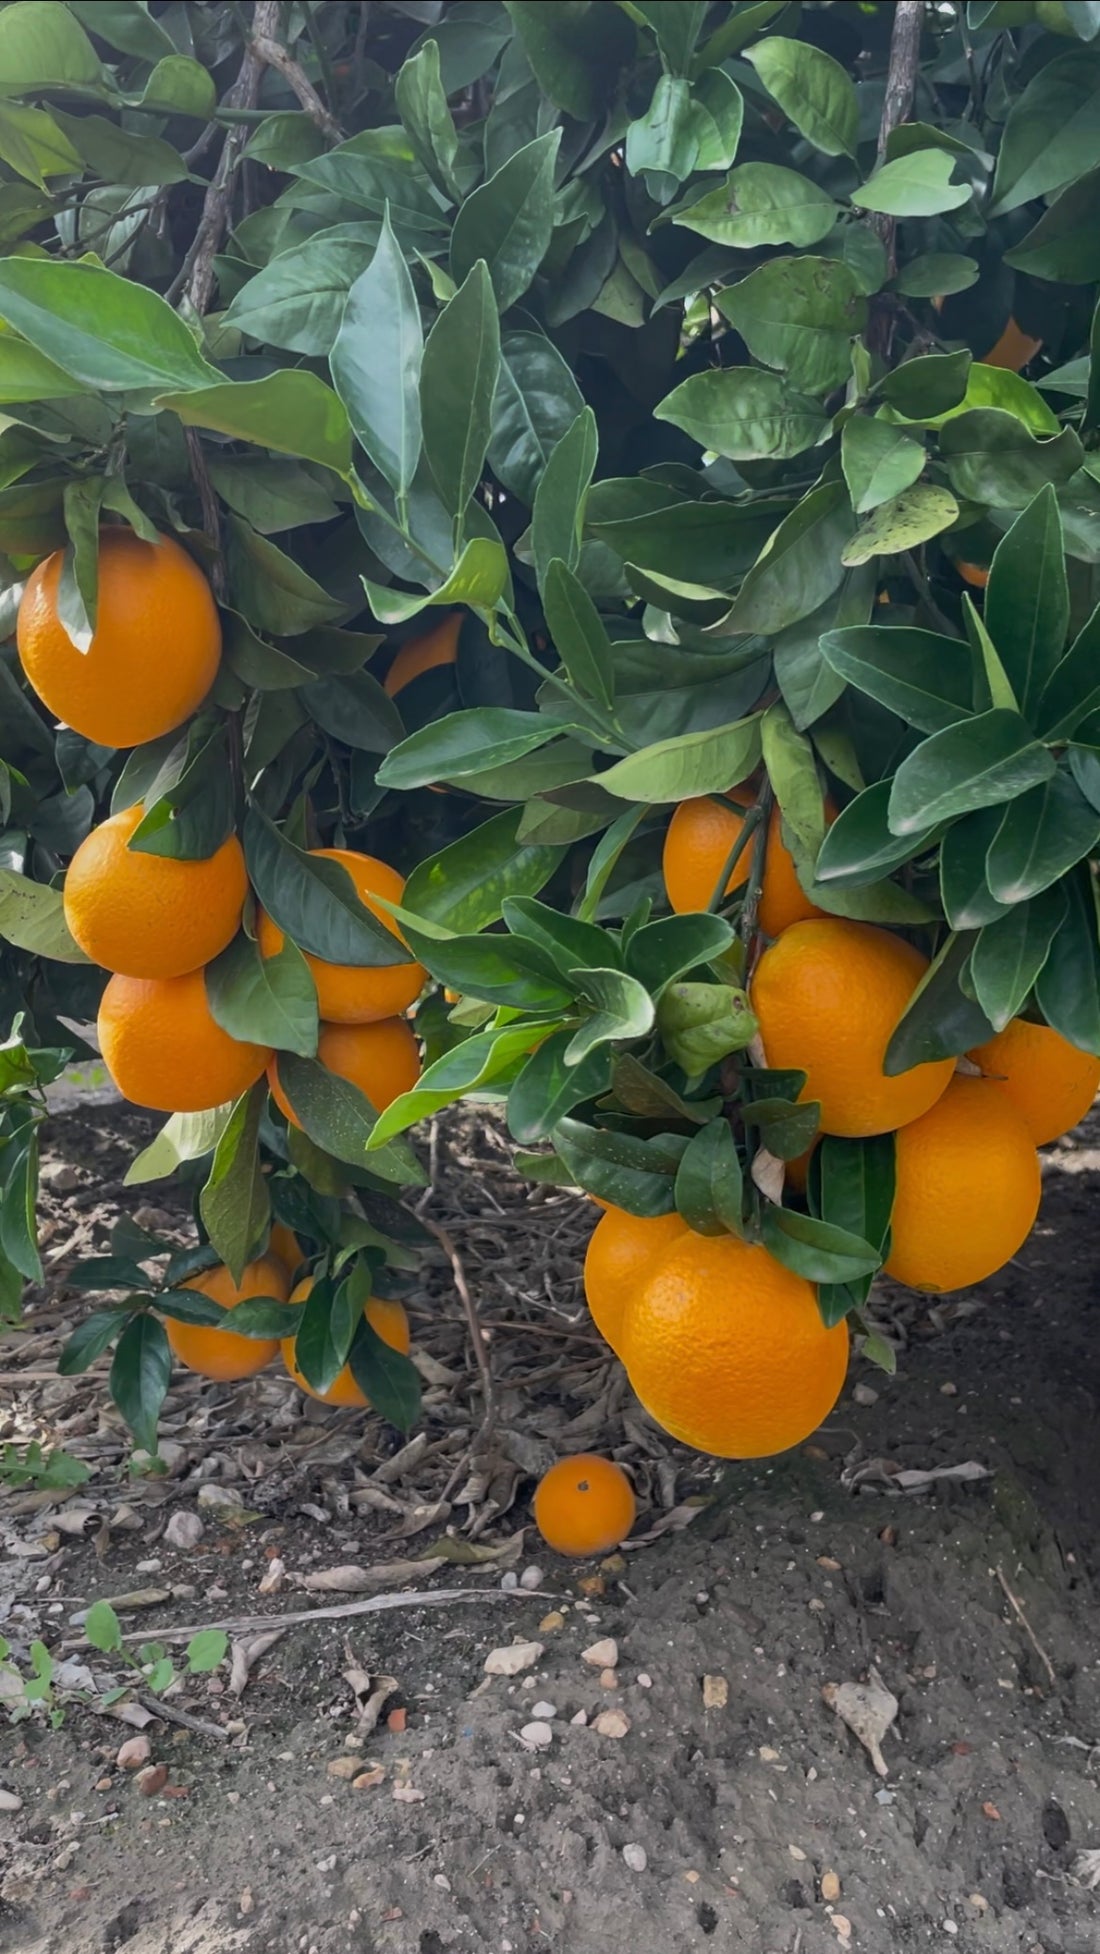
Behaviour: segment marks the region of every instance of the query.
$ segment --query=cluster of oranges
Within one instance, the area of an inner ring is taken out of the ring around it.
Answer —
[[[820,1102],[820,1133],[855,1139],[894,1133],[897,1172],[885,1273],[918,1291],[947,1292],[985,1280],[1015,1255],[1033,1227],[1041,1197],[1037,1148],[1070,1129],[1087,1112],[1100,1085],[1100,1063],[1044,1025],[1017,1018],[959,1065],[947,1057],[889,1077],[883,1065],[891,1036],[929,965],[907,941],[877,926],[825,916],[804,893],[774,810],[770,818],[759,908],[760,927],[772,939],[752,974],[750,994],[768,1067],[805,1072],[804,1100]],[[693,1233],[676,1213],[646,1219],[612,1208],[598,1222],[586,1254],[585,1285],[591,1314],[647,1409],[674,1437],[725,1457],[765,1457],[803,1441],[829,1413],[844,1382],[848,1350],[847,1327],[823,1323],[813,1286],[783,1266],[760,1244]],[[671,907],[678,912],[708,908],[743,829],[751,796],[737,790],[723,801],[691,800],[677,808],[666,835],[663,872]],[[723,894],[731,894],[749,879],[748,849],[736,862]],[[804,1187],[805,1159],[789,1178]]]
[[[111,973],[101,999],[97,1029],[105,1065],[122,1095],[135,1104],[168,1113],[194,1113],[234,1101],[267,1072],[272,1097],[290,1122],[299,1123],[280,1083],[275,1050],[233,1037],[214,1019],[204,971],[241,931],[250,895],[244,852],[234,833],[206,859],[180,859],[142,851],[129,845],[145,813],[141,803],[121,809],[94,829],[74,854],[64,882],[64,912],[71,936],[90,959]],[[114,748],[157,740],[183,723],[204,701],[217,675],[221,644],[218,614],[206,580],[187,553],[169,537],[147,544],[126,528],[108,528],[100,536],[97,626],[87,652],[78,651],[59,617],[60,552],[44,560],[28,581],[18,616],[17,643],[27,680],[55,717],[89,740]],[[342,965],[307,954],[321,1014],[318,1064],[359,1087],[378,1111],[416,1084],[420,1074],[419,1047],[404,1014],[421,991],[427,973],[413,960],[377,968]],[[250,1376],[275,1354],[275,1343],[173,1322],[168,1335],[180,1360],[212,1377]],[[238,1286],[224,1267],[194,1281],[227,1310],[248,1296],[286,1297],[298,1255],[291,1235],[283,1258],[267,1256],[248,1266]],[[400,903],[404,880],[390,865],[347,848],[311,851],[345,869],[360,899],[394,935],[400,935],[376,898]],[[408,1327],[398,1306],[371,1299],[380,1335],[407,1351]],[[282,949],[284,934],[268,913],[255,909],[255,938],[265,960]],[[326,1394],[333,1402],[364,1402],[349,1373]],[[298,1381],[291,1343],[284,1353]]]

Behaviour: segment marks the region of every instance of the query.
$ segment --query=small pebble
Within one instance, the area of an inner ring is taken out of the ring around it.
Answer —
[[[136,1780],[138,1791],[143,1797],[150,1798],[159,1794],[167,1784],[169,1774],[167,1764],[161,1763],[154,1765],[148,1765],[138,1773]]]
[[[446,1892],[452,1891],[450,1879],[443,1873],[438,1873],[433,1876],[433,1884],[438,1888]]]
[[[874,1795],[876,1802],[883,1806],[891,1806],[895,1801],[895,1794],[889,1790],[884,1788],[876,1791]]]
[[[121,1746],[116,1757],[116,1763],[119,1768],[127,1770],[138,1770],[149,1762],[151,1755],[151,1743],[148,1736],[142,1733],[126,1740]]]
[[[850,1941],[852,1933],[852,1922],[843,1915],[835,1914],[831,1916],[833,1926],[843,1942]]]
[[[534,1717],[546,1721],[553,1719],[557,1714],[556,1706],[547,1702],[539,1701],[532,1706]]]
[[[539,1623],[539,1633],[551,1633],[560,1631],[565,1625],[565,1617],[560,1611],[552,1610]]]
[[[647,1689],[652,1688],[652,1678],[645,1672],[639,1672],[636,1679],[638,1686]]]
[[[142,1575],[150,1575],[160,1572],[163,1565],[162,1559],[154,1557],[137,1562],[135,1566],[135,1573]]]
[[[343,1755],[329,1760],[326,1765],[326,1774],[333,1778],[349,1781],[359,1774],[361,1766],[361,1759],[355,1755]]]
[[[507,1591],[512,1591],[517,1589],[519,1585],[519,1578],[513,1570],[506,1570],[501,1578],[500,1585],[501,1589]]]
[[[959,1930],[956,1922],[952,1919],[945,1919],[942,1923],[943,1931],[951,1936],[957,1935]]]
[[[23,1801],[18,1795],[5,1789],[0,1789],[0,1813],[17,1813],[23,1809]]]
[[[822,1900],[828,1903],[834,1903],[840,1898],[841,1890],[841,1882],[835,1871],[827,1870],[821,1875],[820,1888]]]
[[[618,1740],[624,1738],[631,1728],[630,1718],[620,1708],[603,1710],[596,1715],[591,1726],[598,1735]]]
[[[238,1902],[238,1909],[242,1916],[249,1916],[254,1911],[254,1897],[251,1889],[247,1887],[241,1891]]]
[[[358,1791],[364,1791],[376,1788],[385,1780],[385,1769],[379,1764],[373,1764],[352,1779],[352,1788]]]
[[[601,1671],[599,1679],[601,1687],[606,1690],[613,1690],[618,1688],[618,1679],[613,1668],[606,1668]]]
[[[553,1742],[553,1732],[550,1724],[542,1720],[535,1720],[524,1725],[519,1733],[521,1740],[527,1748],[535,1750],[547,1750]]]
[[[166,1545],[180,1550],[189,1551],[198,1545],[205,1533],[204,1523],[198,1513],[183,1509],[177,1509],[172,1513],[165,1528],[164,1539]]]
[[[879,1400],[879,1392],[872,1386],[863,1382],[859,1382],[854,1386],[852,1394],[854,1402],[861,1406],[868,1407],[874,1405]]]
[[[957,1384],[951,1381],[945,1381],[939,1388],[940,1394],[950,1398],[958,1395],[958,1388]]]
[[[571,1726],[586,1726],[588,1720],[586,1710],[580,1709],[570,1719]]]
[[[728,1706],[728,1681],[724,1676],[713,1674],[704,1674],[702,1681],[702,1691],[704,1710],[724,1709]]]
[[[590,1667],[601,1670],[613,1669],[617,1666],[619,1658],[618,1645],[613,1638],[605,1637],[592,1644],[582,1652],[582,1661]]]
[[[541,1587],[543,1579],[543,1572],[541,1568],[533,1564],[526,1567],[520,1577],[519,1585],[523,1590],[534,1591]]]
[[[104,1776],[96,1781],[93,1788],[96,1792],[108,1792],[112,1790],[115,1782],[111,1776]]]
[[[542,1644],[534,1641],[521,1641],[491,1650],[483,1662],[486,1675],[510,1677],[518,1675],[535,1664],[543,1653]]]
[[[646,1851],[639,1843],[629,1843],[622,1848],[622,1857],[629,1869],[635,1872],[645,1872],[648,1863]]]

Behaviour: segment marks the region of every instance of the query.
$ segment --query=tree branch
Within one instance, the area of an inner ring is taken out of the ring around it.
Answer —
[[[343,141],[343,132],[338,122],[323,102],[299,63],[281,43],[258,31],[252,37],[252,47],[262,62],[276,69],[285,79],[305,111],[316,125],[332,142]]]
[[[895,128],[909,119],[919,73],[920,43],[924,11],[924,0],[897,0],[894,14],[885,93],[878,142],[879,163],[885,158],[889,138]],[[896,270],[895,241],[896,219],[883,213],[872,213],[871,224],[887,250],[889,276]]]

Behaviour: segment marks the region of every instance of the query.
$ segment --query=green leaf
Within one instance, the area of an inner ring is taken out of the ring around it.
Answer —
[[[981,658],[989,705],[1016,710],[1019,703],[1002,661],[982,617],[968,592],[964,592],[962,602],[963,614],[969,640]]]
[[[492,409],[500,365],[500,330],[495,300],[486,265],[479,260],[436,322],[425,346],[420,386],[424,448],[446,510],[460,518],[481,477],[490,439]]]
[[[643,179],[649,195],[656,201],[666,205],[699,164],[700,132],[706,112],[694,100],[687,80],[663,73],[658,78],[647,110],[628,125],[626,140],[626,166],[630,176]]]
[[[731,367],[699,373],[684,381],[654,409],[654,418],[680,428],[708,450],[733,460],[788,459],[804,452],[822,439],[829,422],[817,402],[793,392],[779,375],[756,367]],[[861,420],[853,425],[879,425]]]
[[[396,494],[405,496],[415,476],[422,445],[419,387],[423,350],[420,313],[408,267],[394,237],[387,210],[375,256],[351,288],[330,357],[330,367],[336,392],[344,403],[354,434]]]
[[[599,1045],[642,1037],[651,1029],[654,1021],[654,1004],[647,991],[634,979],[615,969],[588,968],[569,972],[576,994],[594,1007],[592,1014],[584,1019],[565,1052],[565,1063],[577,1065]]]
[[[323,134],[309,115],[303,112],[286,110],[266,113],[263,120],[257,124],[247,142],[243,153],[245,158],[290,173],[298,164],[313,160],[325,152],[327,145]]]
[[[1061,884],[1068,906],[1066,917],[1051,942],[1049,953],[1036,985],[1036,1001],[1047,1023],[1077,1048],[1100,1056],[1100,951],[1095,884],[1091,871],[1082,866]]]
[[[200,1631],[192,1637],[187,1646],[187,1670],[189,1674],[208,1674],[216,1670],[228,1652],[228,1638],[222,1630],[209,1629]]]
[[[288,937],[277,955],[263,960],[255,942],[242,931],[221,955],[204,969],[207,1000],[213,1019],[233,1038],[312,1056],[317,1050],[318,1018],[316,986],[303,954]]]
[[[554,1132],[554,1143],[574,1182],[608,1203],[644,1217],[673,1211],[675,1179],[686,1144],[683,1137],[667,1133],[649,1141],[628,1134],[595,1128],[570,1118],[561,1119]]]
[[[850,366],[850,341],[865,328],[868,303],[850,266],[838,260],[807,256],[778,258],[757,268],[738,284],[717,293],[714,304],[741,335],[752,354],[765,365],[786,373],[793,388],[812,394],[823,394],[847,380]]]
[[[1074,864],[1091,855],[1100,841],[1100,813],[1089,804],[1068,773],[1060,771],[1010,804],[989,848],[986,865],[989,889],[994,899],[1005,905],[1023,903],[1058,882]]]
[[[295,1339],[294,1356],[297,1364],[307,1382],[314,1390],[323,1393],[329,1390],[342,1369],[347,1356],[347,1347],[339,1348],[333,1334],[333,1321],[338,1288],[346,1286],[337,1283],[331,1276],[321,1275],[315,1279],[305,1302]]]
[[[993,189],[993,214],[1003,214],[1076,180],[1100,163],[1100,53],[1091,49],[1075,49],[1047,63],[1036,73],[1011,108],[1000,145]]]
[[[880,384],[879,391],[888,403],[910,420],[932,420],[959,407],[965,398],[973,359],[965,348],[952,353],[923,355],[905,362],[886,375]]]
[[[959,514],[958,504],[950,492],[938,484],[918,482],[913,486],[878,506],[846,545],[841,554],[841,562],[848,567],[857,566],[881,555],[892,555],[913,549],[953,525]]]
[[[373,1171],[390,1181],[409,1186],[424,1185],[426,1178],[413,1153],[403,1144],[385,1148],[374,1137],[379,1114],[364,1093],[349,1081],[312,1060],[286,1053],[279,1058],[279,1082],[308,1137],[329,1156],[363,1166],[369,1141],[373,1149],[371,1163]]]
[[[935,733],[902,761],[895,775],[889,802],[890,830],[899,835],[912,834],[971,810],[1006,802],[1052,776],[1056,762],[1018,714],[996,708]]]
[[[511,896],[535,895],[545,885],[565,855],[564,848],[520,843],[516,837],[523,810],[506,809],[415,867],[404,888],[403,907],[412,914],[460,933],[481,930],[500,918],[503,901]]]
[[[373,1408],[382,1418],[406,1434],[419,1420],[421,1408],[421,1387],[418,1373],[411,1359],[388,1345],[378,1334],[367,1319],[362,1317],[348,1358],[354,1378]]]
[[[400,939],[360,902],[350,875],[340,864],[299,849],[253,805],[246,813],[243,838],[250,879],[261,904],[286,935],[302,949],[328,962],[372,967],[387,966],[408,960]]]
[[[316,357],[327,357],[333,348],[349,291],[370,264],[377,247],[365,239],[331,238],[322,233],[291,249],[281,252],[244,283],[225,313],[224,322],[259,342]]]
[[[270,1207],[267,1183],[261,1169],[258,1134],[267,1094],[266,1080],[261,1079],[237,1102],[217,1144],[208,1179],[199,1196],[200,1213],[209,1238],[237,1282],[269,1223]]]
[[[546,621],[556,649],[572,685],[583,695],[610,709],[614,702],[614,653],[607,632],[591,598],[578,578],[565,562],[555,557],[548,563],[543,584],[543,596]]]
[[[513,935],[527,939],[548,952],[562,972],[572,977],[577,967],[593,966],[599,968],[620,962],[615,939],[601,928],[530,898],[517,897],[506,900],[503,913],[506,925]]]
[[[748,777],[760,758],[760,718],[755,715],[742,721],[657,742],[631,755],[596,776],[601,789],[615,797],[652,805],[710,793],[720,793]]]
[[[717,1117],[690,1138],[679,1165],[674,1186],[675,1207],[690,1228],[701,1235],[743,1234],[742,1204],[743,1184],[741,1165],[728,1121]]]
[[[950,253],[926,253],[913,259],[899,270],[895,282],[896,290],[906,296],[928,298],[956,294],[968,289],[979,280],[981,269],[977,259]]]
[[[817,1207],[822,1219],[863,1239],[884,1254],[886,1250],[895,1191],[895,1142],[892,1133],[856,1141],[825,1135],[816,1154]],[[870,1290],[871,1277],[861,1277],[842,1283],[823,1284],[819,1289],[818,1305],[827,1326],[841,1320],[851,1308],[861,1306]]]
[[[857,413],[843,426],[841,446],[842,466],[855,514],[864,514],[900,495],[917,481],[925,465],[926,453],[923,444],[894,424]]]
[[[531,532],[531,547],[540,589],[544,587],[550,562],[558,557],[572,570],[579,559],[585,496],[594,472],[598,450],[597,424],[591,407],[585,408],[555,447],[544,470],[534,498]]]
[[[575,0],[507,0],[507,10],[537,81],[549,100],[579,121],[591,121],[603,112],[618,69],[631,55],[634,38],[630,26],[618,9],[604,4],[577,4]]]
[[[182,394],[161,394],[155,405],[173,410],[185,425],[203,427],[265,447],[311,460],[346,478],[351,470],[351,430],[345,408],[332,389],[311,372],[283,369],[251,382],[224,382]]]
[[[530,508],[550,455],[584,408],[584,400],[571,370],[551,341],[540,333],[530,330],[504,331],[501,341],[501,361],[493,407],[488,459],[498,482]]]
[[[1068,427],[1051,439],[1039,439],[1010,413],[996,410],[977,410],[949,420],[940,431],[940,447],[953,488],[965,499],[1001,508],[1022,506],[1047,484],[1063,485],[1077,472],[1083,457],[1082,445],[1073,429]]]
[[[501,313],[505,312],[529,289],[549,246],[554,222],[554,169],[562,132],[556,128],[515,152],[491,178],[464,201],[455,221],[451,242],[450,272],[458,284],[462,282],[480,258],[485,261]]]
[[[443,781],[456,781],[524,757],[561,733],[562,726],[538,714],[505,708],[483,707],[451,713],[412,734],[385,757],[376,775],[380,785],[406,790]]]
[[[459,193],[454,167],[458,153],[458,136],[441,79],[439,45],[434,39],[427,39],[415,55],[404,63],[394,84],[397,109],[419,162],[448,197],[457,200]]]
[[[948,937],[921,980],[890,1039],[882,1067],[887,1076],[893,1077],[918,1065],[960,1055],[992,1036],[992,1026],[979,1005],[963,990],[961,981],[967,968],[974,939],[968,934]]]
[[[881,1266],[881,1255],[870,1243],[846,1229],[820,1219],[768,1203],[764,1207],[762,1217],[762,1236],[765,1247],[786,1267],[807,1280],[816,1283],[845,1283],[873,1273]]]
[[[158,1292],[155,1298],[156,1309],[160,1314],[184,1323],[204,1327],[216,1327],[224,1324],[224,1309],[215,1299],[199,1291],[182,1289],[176,1290],[170,1289]]]
[[[105,1654],[118,1652],[123,1646],[121,1626],[115,1611],[108,1602],[100,1600],[92,1604],[85,1617],[83,1626],[85,1639],[91,1647]]]
[[[699,30],[707,12],[706,0],[690,0],[689,4],[669,6],[662,0],[637,0],[634,13],[642,16],[654,33],[659,47],[676,73],[683,75],[689,72]]]
[[[188,176],[187,165],[177,150],[157,136],[133,134],[100,115],[72,116],[53,108],[52,115],[66,139],[92,173],[113,185],[162,186],[185,181]]]
[[[64,917],[62,891],[30,880],[14,869],[0,866],[0,938],[33,955],[71,964],[86,964],[89,960],[72,938]]]
[[[1067,915],[1067,898],[1060,887],[1053,887],[1031,901],[1017,903],[1008,914],[982,928],[972,950],[969,969],[970,981],[977,1003],[998,1033],[1021,1011],[1047,959],[1053,938]]]
[[[732,170],[722,185],[672,212],[672,223],[716,242],[741,249],[787,243],[802,247],[818,243],[832,230],[841,209],[822,187],[795,171],[770,163],[748,162]]]
[[[110,1395],[139,1447],[151,1455],[156,1453],[159,1414],[171,1379],[172,1357],[164,1327],[157,1316],[143,1312],[132,1317],[119,1338],[111,1368],[109,1382]]]
[[[810,43],[772,35],[745,54],[766,89],[802,136],[815,148],[828,156],[854,155],[859,125],[859,109],[855,86],[846,71],[830,54]]]
[[[154,62],[174,51],[174,44],[162,25],[151,17],[145,0],[69,0],[68,10],[90,31],[113,47],[146,61]]]
[[[183,1162],[202,1158],[214,1151],[231,1117],[232,1107],[227,1105],[197,1113],[175,1114],[170,1117],[155,1140],[135,1157],[125,1174],[123,1184],[129,1186],[146,1184],[173,1174]]]
[[[573,988],[564,986],[552,962],[529,945],[518,944],[494,934],[447,937],[443,942],[405,923],[406,935],[410,946],[437,981],[459,992],[462,997],[537,1013],[568,1011],[574,1004]]]
[[[1035,712],[1035,725],[1045,739],[1052,742],[1070,737],[1088,716],[1100,709],[1100,606],[1086,621],[1069,649],[1052,670],[1043,687]]]
[[[303,525],[334,521],[340,514],[339,506],[314,474],[294,461],[275,460],[261,455],[209,458],[208,471],[212,483],[222,500],[264,536]]]
[[[214,79],[201,62],[179,54],[167,54],[156,64],[139,96],[142,110],[153,113],[186,115],[202,122],[212,116],[217,99]]]
[[[716,915],[685,914],[664,918],[644,925],[631,936],[625,959],[628,972],[641,983],[656,1001],[667,985],[694,969],[725,954],[734,943],[734,934],[729,924]]]
[[[379,683],[369,672],[360,671],[303,685],[300,697],[311,718],[332,737],[357,750],[377,754],[386,754],[400,739],[404,731],[399,711]]]
[[[1005,264],[1032,277],[1070,284],[1090,284],[1100,277],[1100,233],[1092,220],[1100,181],[1100,169],[1093,169],[1065,189],[1015,247],[1005,253]]]
[[[174,748],[152,779],[143,784],[144,813],[127,844],[136,852],[186,860],[205,860],[214,854],[235,830],[235,808],[226,729],[220,724],[205,739],[198,730]]]
[[[493,1090],[495,1096],[503,1096],[497,1089],[517,1063],[556,1027],[542,1023],[512,1026],[475,1034],[428,1066],[414,1090],[399,1097],[379,1117],[370,1140],[369,1154],[390,1138],[471,1092]]]
[[[333,598],[293,559],[239,517],[231,515],[226,518],[226,553],[231,597],[248,622],[259,630],[289,636],[301,634],[344,614],[345,606]]]
[[[13,103],[0,102],[0,159],[18,174],[42,190],[46,190],[45,176],[81,172],[81,159],[53,117],[41,110]]]
[[[420,596],[410,595],[361,579],[374,617],[384,625],[404,622],[431,607],[466,607],[487,613],[494,610],[508,586],[509,572],[507,555],[500,540],[476,536],[466,544],[458,561],[444,582],[432,592]]]
[[[126,1321],[124,1314],[117,1309],[104,1309],[95,1312],[83,1320],[72,1333],[58,1355],[57,1369],[60,1376],[82,1375],[112,1344]]]
[[[0,1158],[4,1181],[0,1190],[0,1253],[27,1280],[41,1282],[43,1273],[36,1240],[36,1205],[38,1174],[38,1144],[35,1126],[30,1122],[16,1135],[6,1140]]]
[[[952,824],[943,838],[940,856],[940,886],[944,912],[953,931],[970,931],[982,928],[1005,914],[1006,905],[993,896],[988,885],[986,862],[989,848],[1002,822],[1002,808],[992,807],[975,812]],[[1029,792],[1009,808],[1023,806],[1032,798]]]
[[[188,327],[158,294],[95,264],[8,256],[0,262],[0,317],[82,384],[104,391],[176,388],[203,388],[218,376],[202,357]]]
[[[1069,624],[1069,594],[1066,576],[1061,518],[1053,488],[1048,483],[1016,520],[995,549],[985,599],[985,622],[1025,717],[1032,718],[1047,684],[1063,656]]]
[[[67,7],[40,0],[29,0],[17,8],[5,8],[0,17],[0,94],[10,98],[58,87],[69,87],[99,93],[106,92],[106,77],[90,40]]]
[[[511,1087],[507,1103],[507,1123],[512,1136],[520,1143],[532,1145],[551,1136],[559,1121],[584,1102],[606,1091],[610,1085],[613,1055],[606,1044],[595,1047],[578,1063],[567,1063],[566,1055],[575,1037],[570,1027],[549,1035],[526,1061]]]
[[[971,185],[950,182],[957,160],[939,147],[913,151],[881,166],[862,188],[851,193],[851,202],[858,208],[903,218],[926,217],[957,209],[970,201]]]
[[[831,482],[814,489],[799,502],[776,529],[744,581],[722,628],[726,632],[774,634],[813,612],[831,595],[843,578],[842,552],[855,524],[843,483]]]

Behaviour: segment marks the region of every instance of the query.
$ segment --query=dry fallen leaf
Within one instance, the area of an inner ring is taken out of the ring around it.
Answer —
[[[347,1565],[317,1571],[294,1578],[293,1584],[311,1592],[369,1593],[419,1580],[436,1571],[443,1565],[443,1556],[437,1556],[418,1561],[401,1561],[377,1564],[369,1568]]]
[[[285,1631],[278,1629],[264,1632],[254,1637],[234,1641],[231,1645],[231,1668],[228,1686],[229,1694],[239,1698],[243,1693],[249,1680],[253,1666],[263,1655],[281,1639]]]
[[[881,1750],[881,1741],[897,1716],[899,1706],[898,1701],[886,1687],[877,1669],[871,1667],[868,1684],[850,1683],[825,1685],[821,1693],[825,1701],[865,1747],[879,1776],[885,1778],[889,1773]]]

